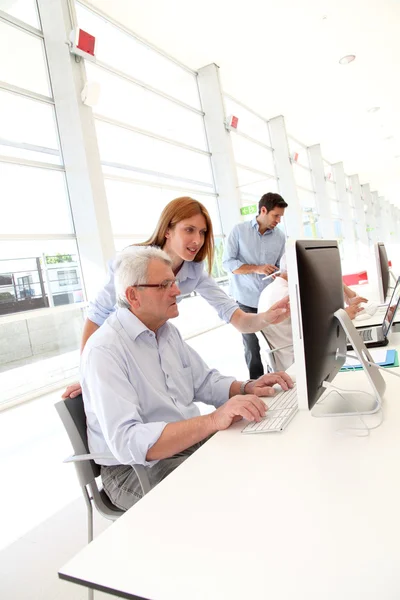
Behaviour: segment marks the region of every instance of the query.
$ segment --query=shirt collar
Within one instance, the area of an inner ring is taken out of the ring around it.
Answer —
[[[259,231],[259,226],[256,217],[254,217],[251,221],[251,223],[252,227],[256,229],[257,233],[259,233],[261,236],[260,232]],[[273,233],[274,231],[274,229],[267,229],[262,235],[268,235]]]
[[[258,223],[256,217],[254,217],[251,221],[251,225],[258,230]]]
[[[132,340],[135,341],[143,332],[147,331],[155,335],[154,332],[152,332],[127,308],[123,307],[118,307],[116,316],[118,320],[123,328]]]
[[[179,282],[182,282],[188,279],[198,279],[200,270],[201,272],[204,268],[204,262],[198,262],[184,261],[181,268],[176,276]]]

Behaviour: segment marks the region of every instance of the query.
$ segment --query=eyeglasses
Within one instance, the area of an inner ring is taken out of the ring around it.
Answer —
[[[174,284],[178,285],[178,279],[173,279],[171,280],[165,280],[158,284],[138,284],[131,287],[154,288],[158,288],[163,291],[165,291],[171,288]]]

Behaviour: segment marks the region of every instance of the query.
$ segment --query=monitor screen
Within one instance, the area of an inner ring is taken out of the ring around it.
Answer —
[[[334,315],[335,311],[344,307],[343,289],[340,254],[337,242],[324,240],[296,240],[287,243],[288,274],[295,360],[299,407],[311,409],[326,389],[321,385],[332,380],[345,362],[346,346],[346,334]]]
[[[375,244],[375,254],[376,264],[378,279],[378,284],[379,298],[381,303],[385,302],[388,293],[389,283],[389,271],[388,260],[386,251],[384,243],[380,242]]]

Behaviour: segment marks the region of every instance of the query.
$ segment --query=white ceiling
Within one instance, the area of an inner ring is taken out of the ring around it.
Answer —
[[[244,2],[221,0],[92,0],[93,4],[149,41],[195,70],[213,61],[219,65],[224,90],[267,118],[284,115],[288,132],[307,145],[321,143],[323,157],[330,162],[343,161],[346,174],[359,173],[361,183],[370,183],[372,189],[400,207],[400,1],[393,0],[248,0]],[[347,65],[339,65],[339,59],[346,54],[356,54],[356,61]],[[370,114],[368,108],[380,106],[378,113]]]

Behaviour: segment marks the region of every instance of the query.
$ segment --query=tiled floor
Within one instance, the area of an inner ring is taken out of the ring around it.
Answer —
[[[5,600],[82,600],[87,598],[87,590],[80,586],[60,581],[56,571],[81,549],[86,543],[86,508],[71,464],[63,464],[62,460],[71,453],[69,442],[53,406],[60,396],[59,391],[0,413],[0,465],[3,483],[0,499],[0,599]],[[223,326],[188,341],[210,366],[218,368],[223,374],[234,375],[240,380],[248,377],[243,355],[241,335],[231,326]],[[96,515],[95,528],[96,535],[109,526],[109,522]],[[110,596],[97,592],[94,597],[99,600]]]

